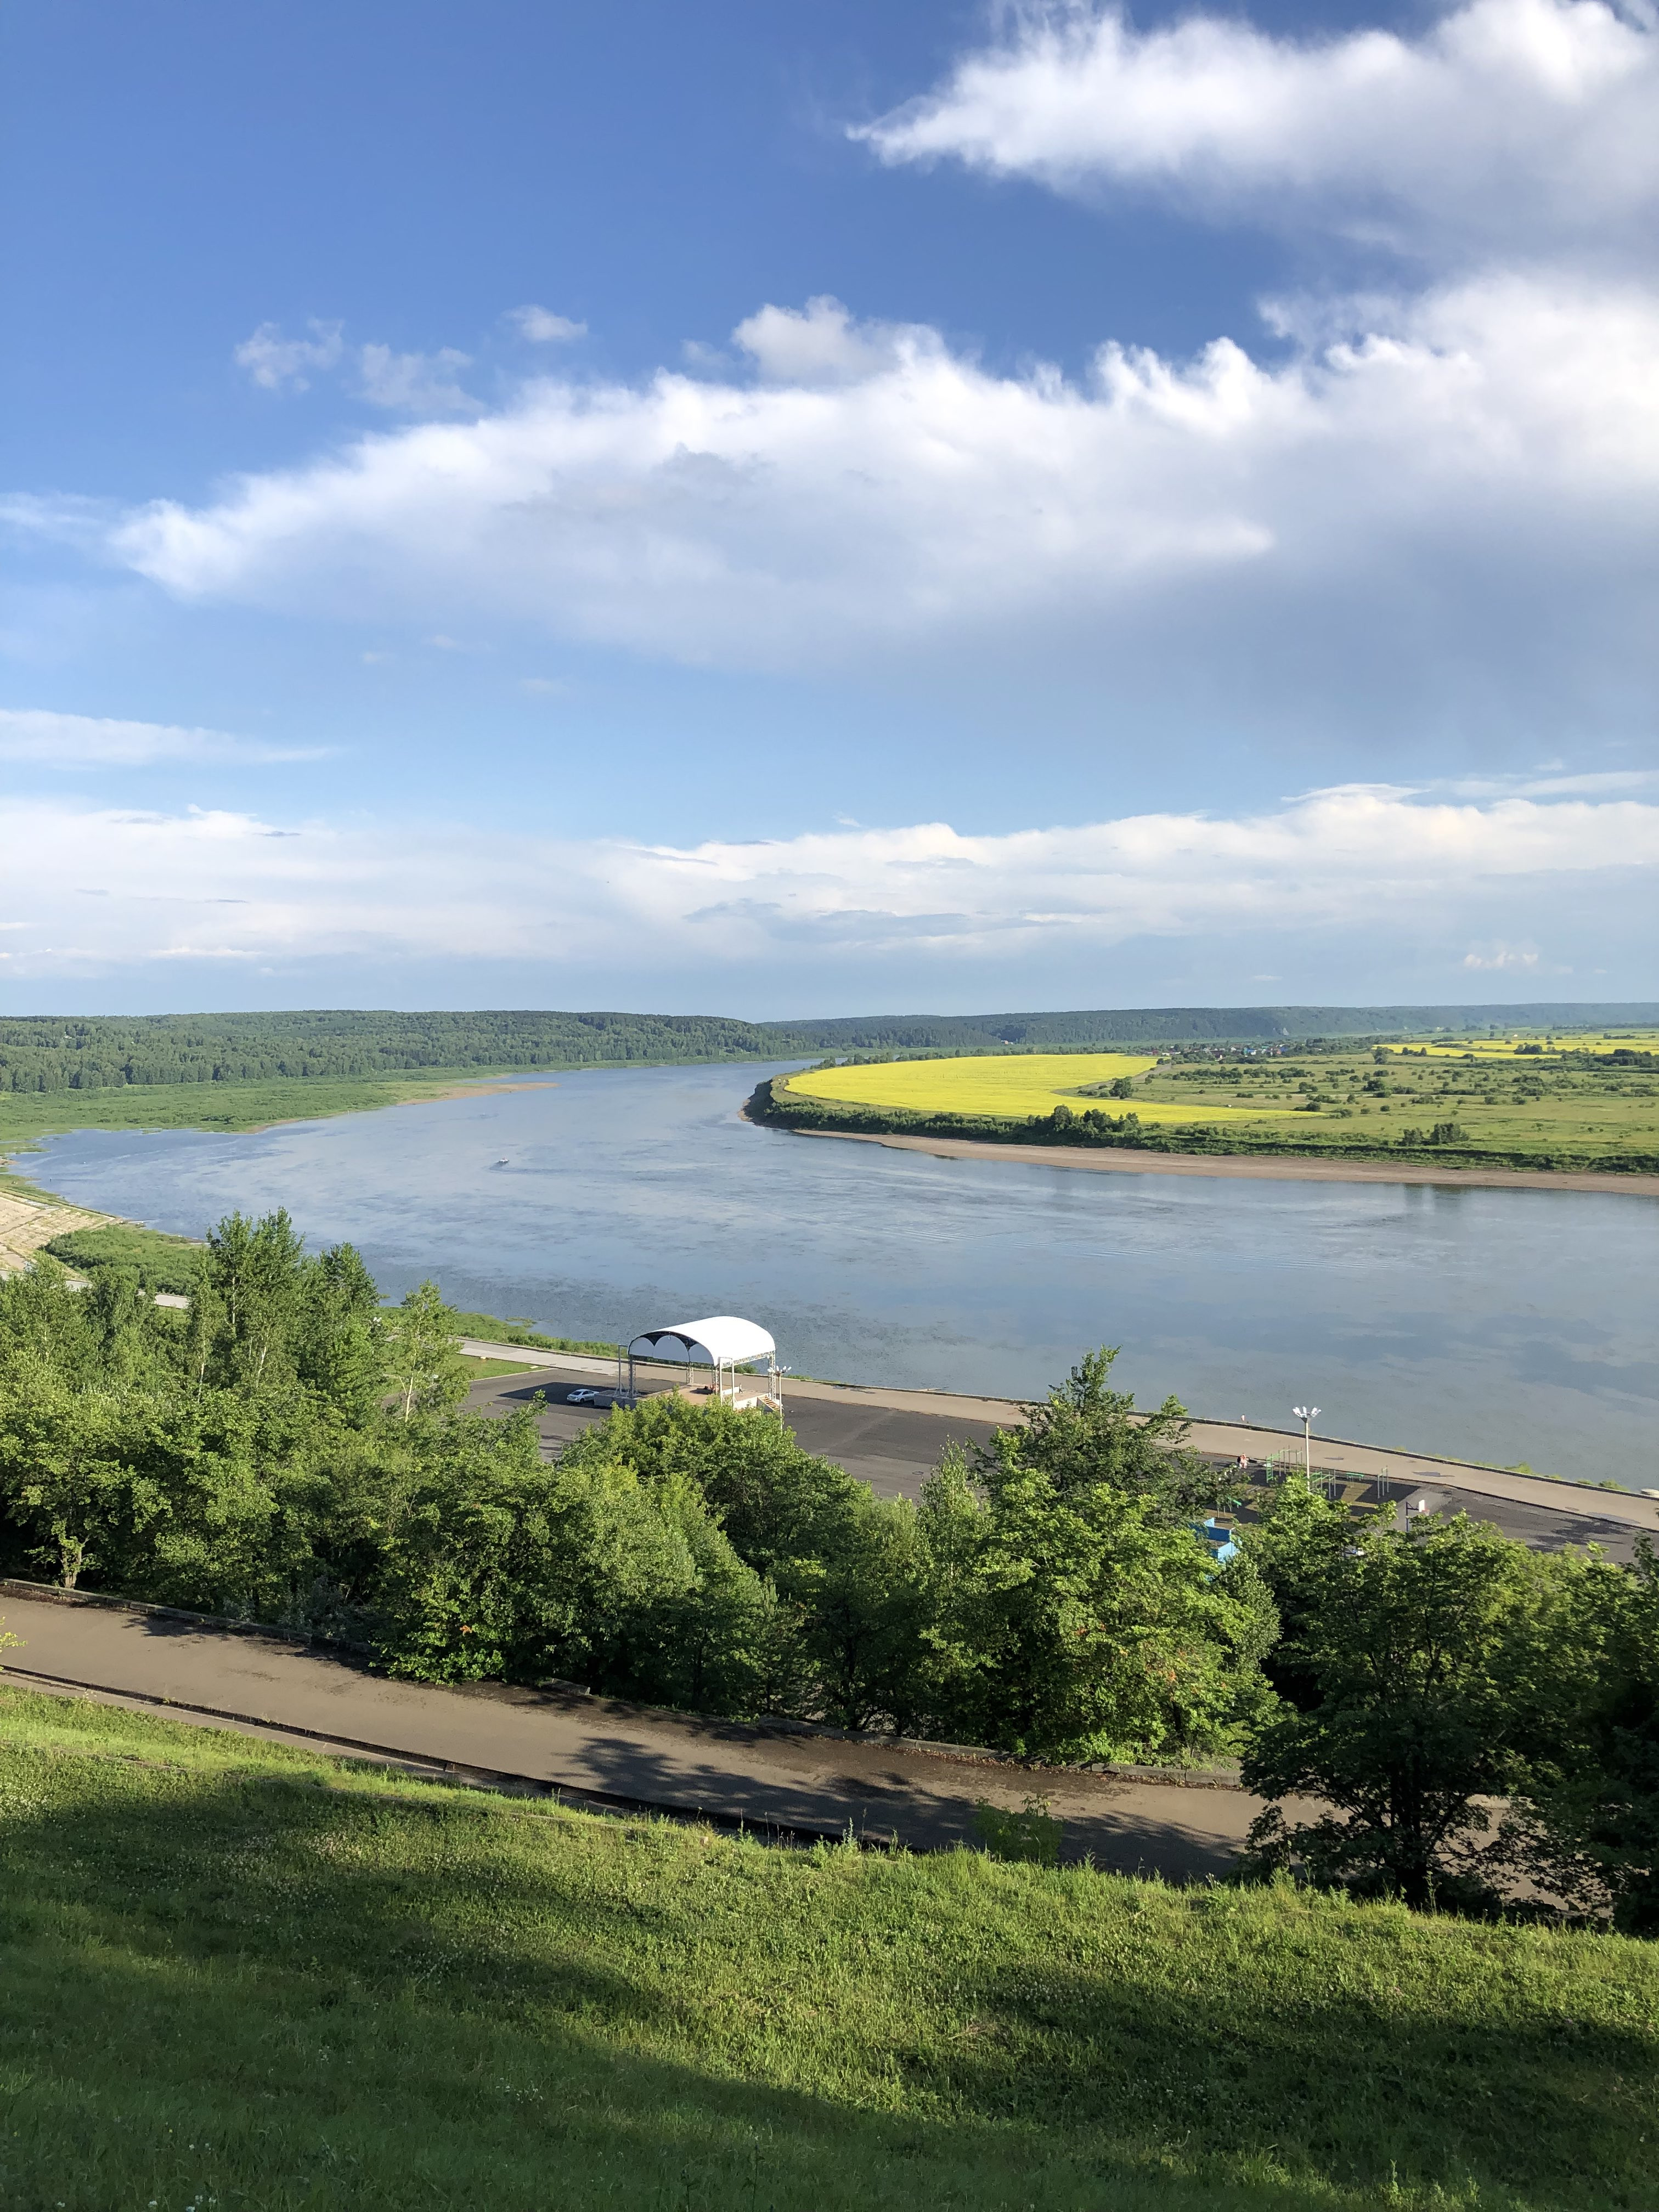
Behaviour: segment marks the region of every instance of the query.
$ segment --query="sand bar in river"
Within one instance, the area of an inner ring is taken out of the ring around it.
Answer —
[[[1211,1177],[1586,1191],[1659,1199],[1659,1175],[1594,1170],[1527,1170],[1498,1168],[1441,1168],[1423,1164],[1259,1155],[1185,1154],[1129,1149],[1017,1145],[974,1139],[830,1130],[801,1130],[797,1134],[875,1144],[955,1159],[990,1159],[1098,1172],[1144,1173]]]

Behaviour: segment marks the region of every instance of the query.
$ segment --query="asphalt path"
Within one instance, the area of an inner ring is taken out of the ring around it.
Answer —
[[[1643,1533],[1659,1541],[1659,1499],[1471,1466],[1445,1458],[1315,1437],[1312,1465],[1328,1478],[1332,1493],[1356,1509],[1382,1504],[1449,1516],[1462,1510],[1534,1548],[1552,1550],[1595,1542],[1613,1559],[1630,1560]],[[1018,1424],[1023,1409],[1012,1401],[793,1381],[787,1388],[787,1419],[802,1444],[869,1483],[879,1496],[915,1496],[951,1441],[966,1446],[987,1443],[997,1426]],[[538,1422],[550,1457],[585,1428],[606,1419],[615,1395],[615,1363],[543,1354],[533,1372],[488,1378],[474,1385],[467,1401],[470,1411],[503,1413],[544,1398]],[[1268,1464],[1301,1463],[1303,1437],[1247,1424],[1197,1421],[1190,1439],[1193,1448],[1216,1464],[1240,1471],[1249,1486],[1265,1484]],[[685,1370],[641,1370],[639,1380],[647,1393],[677,1387]],[[515,1356],[513,1347],[477,1346],[501,1357]]]
[[[207,1624],[195,1616],[55,1596],[11,1583],[0,1589],[0,1612],[23,1646],[8,1656],[4,1679],[21,1687],[82,1695],[332,1753],[386,1757],[418,1771],[526,1785],[596,1807],[660,1811],[799,1837],[833,1836],[928,1850],[976,1843],[975,1811],[982,1802],[1016,1811],[1036,1795],[1064,1824],[1063,1856],[1117,1871],[1195,1881],[1224,1873],[1261,1803],[1236,1786],[1033,1768],[971,1755],[708,1719],[569,1692],[487,1686],[448,1688],[390,1680],[317,1649]]]

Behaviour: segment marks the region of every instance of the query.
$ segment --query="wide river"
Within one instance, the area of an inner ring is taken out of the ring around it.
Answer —
[[[1292,1403],[1317,1402],[1323,1434],[1659,1487],[1659,1200],[1621,1195],[1095,1174],[993,1161],[961,1162],[755,1128],[738,1111],[763,1070],[747,1066],[577,1073],[492,1094],[279,1127],[252,1135],[85,1133],[54,1140],[27,1169],[65,1197],[194,1237],[226,1212],[285,1206],[313,1243],[350,1239],[392,1296],[432,1275],[459,1307],[535,1318],[556,1334],[623,1340],[647,1326],[726,1311],[762,1321],[797,1372],[829,1378],[1006,1395],[1039,1394],[1089,1346],[1121,1346],[1118,1376],[1144,1404],[1174,1391],[1195,1413],[1290,1425]]]

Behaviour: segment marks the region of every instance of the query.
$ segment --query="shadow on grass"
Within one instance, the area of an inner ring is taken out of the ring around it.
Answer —
[[[1250,1973],[1226,1899],[1206,1910],[1152,1893],[1192,1966],[1183,1989],[1131,1942],[1110,1972],[1078,1969],[1060,1887],[976,1863],[785,1856],[668,1827],[618,1828],[434,1796],[346,1794],[303,1777],[144,1775],[64,1760],[10,1823],[0,1920],[10,1959],[0,2025],[0,2179],[9,2201],[63,2203],[74,2212],[198,2191],[276,2212],[311,2204],[744,2207],[956,2205],[1307,2212],[1336,2204],[1428,2204],[1439,2184],[1466,2205],[1650,2206],[1652,2039],[1571,2016],[1550,1991],[1522,2000],[1516,2026],[1480,2019],[1478,1981],[1432,2012],[1341,1994],[1316,1959],[1308,1996],[1288,2004]],[[1316,1948],[1288,1899],[1285,1948]],[[1418,1947],[1434,1932],[1400,1916],[1398,1940]],[[1505,1931],[1481,1931],[1501,1972]]]

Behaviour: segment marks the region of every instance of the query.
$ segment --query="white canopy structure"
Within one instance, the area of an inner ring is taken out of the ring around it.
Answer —
[[[713,1368],[713,1395],[732,1402],[763,1403],[781,1413],[781,1382],[773,1335],[756,1323],[736,1316],[720,1316],[653,1328],[639,1333],[628,1345],[629,1396],[635,1395],[635,1363],[641,1358],[684,1364],[689,1370],[700,1366]],[[764,1362],[763,1389],[745,1394],[739,1386],[737,1370]]]

